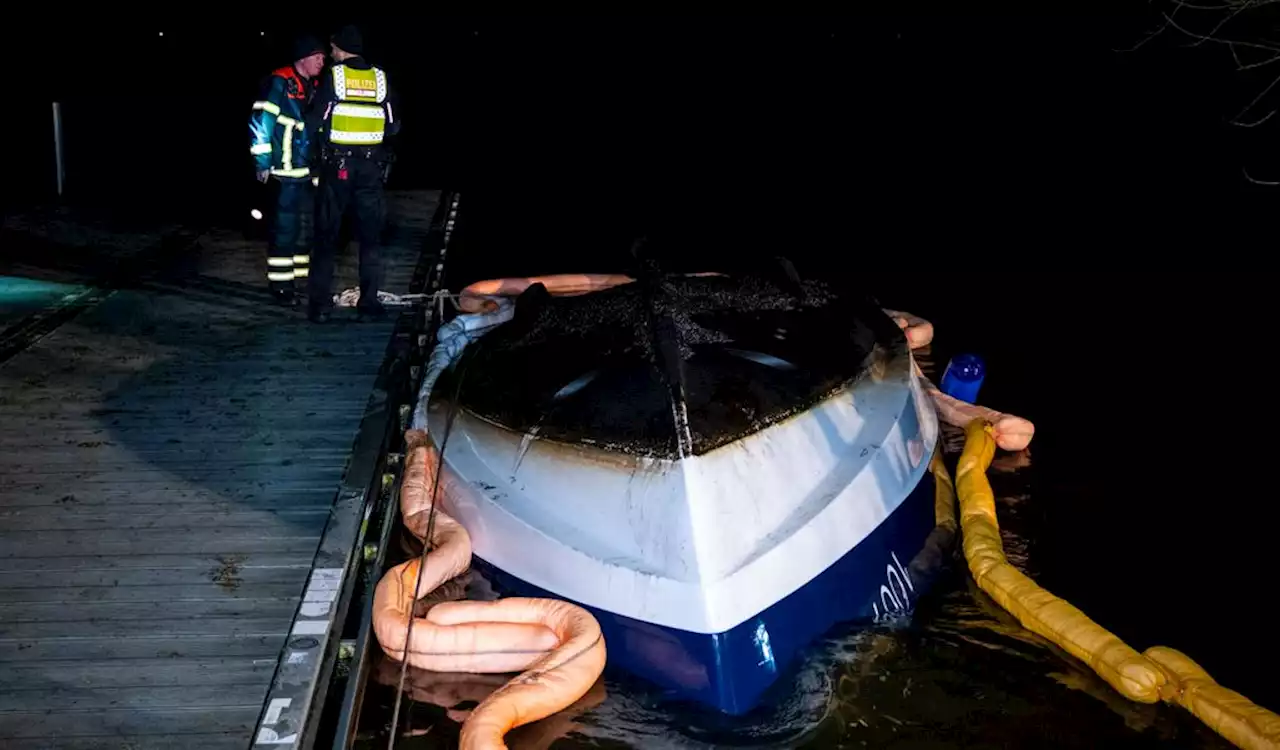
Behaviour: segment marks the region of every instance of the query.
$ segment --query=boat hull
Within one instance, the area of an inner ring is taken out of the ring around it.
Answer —
[[[440,498],[445,510],[469,531],[475,556],[502,573],[496,582],[512,593],[558,598],[588,607],[602,624],[612,663],[685,697],[734,715],[749,712],[809,644],[836,625],[909,609],[924,581],[910,569],[934,530],[934,482],[930,467],[938,445],[938,419],[917,377],[906,340],[887,318],[852,323],[843,336],[831,332],[844,316],[808,318],[798,315],[765,326],[755,318],[720,322],[748,349],[705,349],[684,361],[685,396],[674,397],[649,363],[581,355],[582,338],[571,336],[536,358],[514,356],[529,331],[561,330],[529,320],[471,365],[483,378],[460,381],[453,398],[434,400],[425,411],[428,433],[441,441],[450,490]],[[549,362],[557,365],[534,381],[522,373]],[[594,320],[595,309],[577,311],[567,323]],[[689,306],[717,298],[694,296]]]
[[[824,634],[843,623],[867,623],[908,611],[931,582],[939,556],[927,550],[935,524],[935,483],[932,472],[925,472],[916,487],[876,529],[826,570],[768,608],[724,632],[700,633],[645,622],[583,604],[599,621],[609,649],[609,665],[640,676],[671,692],[674,697],[696,701],[731,715],[740,715],[759,705],[767,690]],[[503,594],[563,598],[477,559],[483,571]]]

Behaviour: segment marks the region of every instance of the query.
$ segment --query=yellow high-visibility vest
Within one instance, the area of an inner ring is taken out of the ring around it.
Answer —
[[[383,105],[387,96],[386,76],[382,70],[375,67],[365,70],[358,70],[342,64],[332,66],[332,73],[336,102],[332,109],[329,130],[329,139],[333,144],[370,146],[380,144],[383,140],[386,122],[386,112]]]

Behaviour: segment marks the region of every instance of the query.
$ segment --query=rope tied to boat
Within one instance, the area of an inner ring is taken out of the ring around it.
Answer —
[[[419,666],[430,668],[484,673],[517,671],[521,672],[482,701],[463,724],[460,747],[470,750],[504,749],[503,735],[511,728],[549,716],[581,699],[596,683],[606,662],[606,648],[599,624],[589,612],[569,602],[512,597],[495,602],[447,602],[436,605],[422,617],[415,616],[414,604],[444,581],[437,577],[427,582],[428,553],[436,561],[444,554],[444,575],[453,574],[471,561],[471,547],[466,529],[439,508],[448,492],[441,485],[447,468],[444,457],[458,409],[466,365],[466,346],[514,317],[514,299],[480,294],[470,287],[457,296],[440,289],[429,298],[443,318],[448,301],[462,314],[439,328],[415,402],[410,428],[405,437],[407,455],[401,489],[402,513],[408,526],[407,504],[426,502],[426,529],[409,529],[425,543],[421,555],[386,572],[375,593],[375,628],[384,651],[401,662],[388,746],[394,747],[408,664],[416,656]],[[434,456],[427,433],[427,411],[436,383],[445,370],[456,365],[459,371],[439,444]],[[419,619],[428,630],[424,637],[429,644],[465,630],[473,647],[465,650],[414,648],[414,627]],[[424,480],[430,464],[435,465],[427,498],[420,497],[426,488],[411,486]],[[444,523],[449,540],[437,545],[437,523]],[[483,642],[515,642],[517,647],[493,648]],[[469,311],[464,301],[480,306],[481,312]],[[403,644],[399,643],[398,627],[403,627]],[[414,579],[412,587],[405,586],[409,575]]]
[[[426,300],[427,306],[437,308],[442,318],[446,308],[446,303],[451,303],[455,311],[462,311],[460,303],[463,298],[461,294],[454,294],[445,289],[440,289],[430,293],[417,293],[399,294],[383,291],[377,291],[377,297],[380,304],[390,307],[411,307]],[[359,288],[348,288],[332,296],[334,306],[344,308],[357,308],[361,296]]]
[[[421,586],[423,578],[422,572],[426,566],[428,554],[434,547],[434,531],[437,513],[439,485],[444,463],[444,449],[447,444],[456,410],[454,407],[450,412],[446,425],[439,454],[439,461],[432,485],[426,535],[423,540],[423,550],[419,558],[415,577],[414,592],[410,600],[415,603],[422,597]],[[408,664],[408,651],[411,645],[414,623],[418,618],[414,617],[411,604],[405,636],[405,650],[402,661],[388,742],[388,750],[394,750],[396,733]],[[427,441],[423,431],[420,438],[411,431],[406,437],[406,448],[409,453]],[[460,378],[456,389],[460,392],[462,383]],[[403,482],[410,480],[407,471]],[[455,393],[455,405],[457,400]]]
[[[1246,750],[1280,750],[1280,715],[1258,706],[1239,693],[1221,686],[1189,657],[1170,647],[1153,646],[1140,654],[1068,602],[1048,592],[1010,564],[1005,555],[996,517],[994,493],[986,474],[996,451],[995,429],[988,421],[975,419],[965,426],[965,444],[956,468],[955,485],[960,504],[964,554],[975,583],[1025,627],[1083,661],[1121,694],[1140,703],[1170,702],[1182,706],[1226,739]]]

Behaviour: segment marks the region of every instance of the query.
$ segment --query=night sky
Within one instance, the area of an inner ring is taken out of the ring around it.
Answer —
[[[1162,243],[1242,237],[1266,224],[1253,208],[1271,195],[1244,182],[1240,168],[1259,164],[1265,150],[1225,123],[1257,88],[1257,79],[1237,74],[1224,48],[1179,49],[1174,38],[1122,55],[1159,20],[1144,2],[1128,13],[1056,15],[995,13],[843,16],[550,17],[417,15],[410,19],[363,18],[368,57],[387,68],[402,94],[404,123],[396,186],[468,186],[519,204],[532,221],[553,215],[569,198],[587,220],[600,217],[623,233],[665,233],[697,243],[701,233],[739,232],[762,246],[784,238],[822,255],[862,243],[903,246],[951,259],[955,237],[977,240],[990,252],[1051,252],[1056,260],[1139,255]],[[305,14],[290,20],[271,14],[253,25],[232,24],[225,13],[211,20],[84,24],[19,39],[19,58],[34,62],[67,111],[69,188],[82,197],[110,197],[137,208],[137,191],[173,184],[171,209],[217,221],[243,210],[246,165],[240,135],[259,78],[288,60],[289,38],[301,27],[323,37],[345,19]],[[22,180],[6,180],[7,199],[52,184],[45,93],[28,118],[5,124],[40,146],[15,154]],[[1224,227],[1216,211],[1234,212]]]

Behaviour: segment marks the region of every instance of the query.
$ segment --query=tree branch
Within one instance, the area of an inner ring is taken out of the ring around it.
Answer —
[[[1278,75],[1247,105],[1229,122],[1234,125],[1248,128],[1255,127],[1264,123],[1274,115],[1276,110],[1274,108],[1265,116],[1261,119],[1250,123],[1246,123],[1240,122],[1240,118],[1250,110],[1280,82],[1280,75]]]
[[[1215,36],[1197,33],[1178,24],[1171,15],[1161,13],[1166,20],[1166,25],[1171,27],[1187,36],[1200,40],[1195,46],[1204,41],[1208,41],[1220,44],[1233,45],[1250,48],[1261,49],[1280,55],[1280,45],[1269,44],[1240,40],[1225,39]],[[1225,21],[1214,28],[1220,28]]]
[[[1242,172],[1247,181],[1251,183],[1266,186],[1280,186],[1280,181],[1266,181],[1253,178],[1248,172],[1247,168],[1242,168]]]

